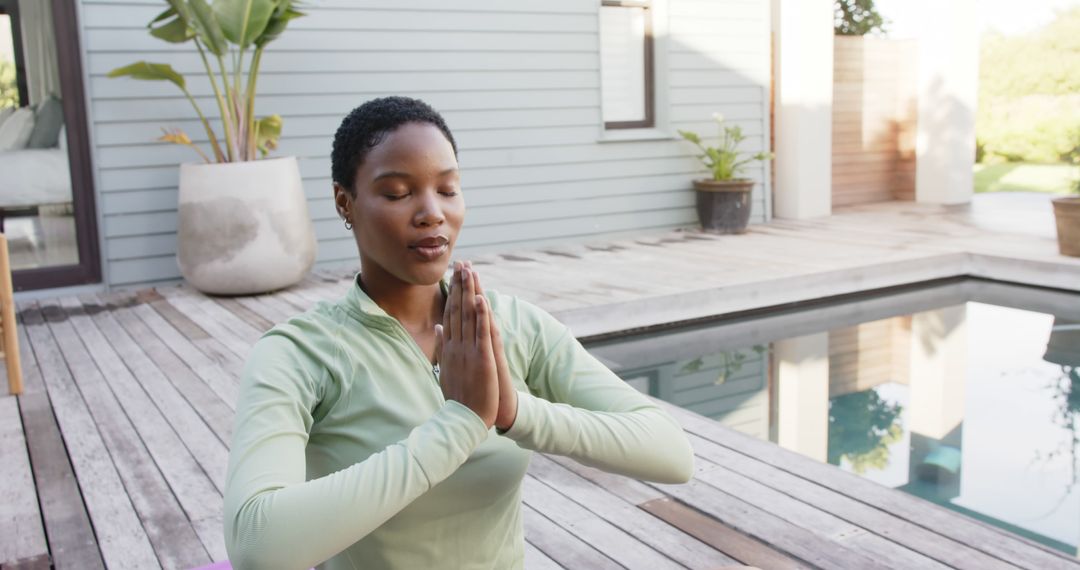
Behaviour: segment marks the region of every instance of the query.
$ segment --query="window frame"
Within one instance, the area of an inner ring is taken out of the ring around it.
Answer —
[[[645,14],[644,31],[644,105],[645,115],[642,120],[630,121],[606,121],[602,123],[605,131],[632,129],[651,129],[656,127],[656,84],[654,27],[653,22],[655,14],[654,0],[602,0],[600,9],[607,7],[642,8]],[[603,115],[603,82],[601,78],[601,118]],[[604,64],[601,57],[601,69]]]

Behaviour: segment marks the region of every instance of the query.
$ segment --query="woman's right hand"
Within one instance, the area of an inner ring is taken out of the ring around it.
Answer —
[[[471,270],[459,262],[455,262],[448,299],[445,305],[442,325],[436,325],[436,352],[440,368],[440,382],[444,397],[448,400],[455,400],[468,407],[483,420],[488,429],[493,426],[498,412],[499,398],[498,375],[492,347],[489,315],[490,307],[485,297],[476,293],[471,276]]]

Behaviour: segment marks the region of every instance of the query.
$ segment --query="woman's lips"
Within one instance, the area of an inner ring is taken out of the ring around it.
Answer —
[[[413,246],[409,248],[416,253],[420,258],[429,261],[436,260],[448,252],[448,244],[440,244],[442,245],[426,246]]]

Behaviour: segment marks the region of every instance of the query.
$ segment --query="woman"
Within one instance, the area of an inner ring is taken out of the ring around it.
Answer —
[[[479,278],[469,264],[455,263],[452,278],[444,278],[465,214],[453,136],[437,112],[414,98],[391,97],[368,102],[347,115],[334,137],[332,163],[336,208],[356,239],[362,269],[349,291],[336,303],[324,303],[271,329],[255,344],[244,369],[225,492],[226,545],[235,568],[398,568],[522,568],[524,553],[520,488],[532,451],[566,455],[582,463],[632,477],[668,483],[685,483],[692,475],[692,452],[683,431],[669,415],[629,386],[584,350],[565,326],[539,308],[515,297],[482,290]]]

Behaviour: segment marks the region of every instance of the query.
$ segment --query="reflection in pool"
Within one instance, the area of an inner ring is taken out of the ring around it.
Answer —
[[[728,426],[1017,533],[1075,555],[1080,541],[1080,460],[1080,296],[970,280],[853,302],[588,343],[589,350],[639,390],[719,421]]]

